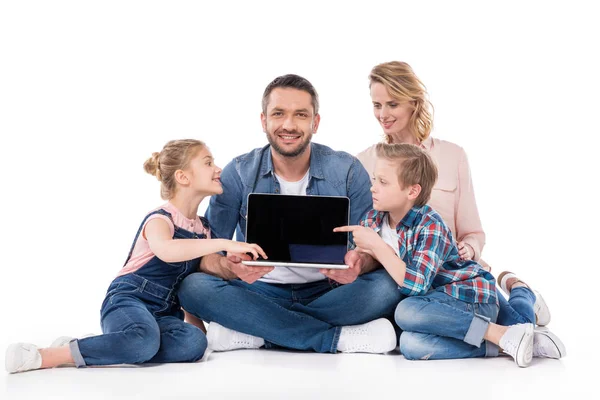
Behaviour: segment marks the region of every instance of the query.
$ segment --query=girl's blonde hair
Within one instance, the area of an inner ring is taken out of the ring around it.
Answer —
[[[428,138],[433,127],[433,106],[429,100],[425,85],[421,82],[408,63],[397,61],[393,61],[380,64],[373,68],[369,76],[370,83],[369,87],[376,82],[383,84],[386,88],[391,97],[401,102],[410,102],[413,108],[413,112],[408,124],[410,130],[419,143]],[[391,137],[387,134],[385,138],[386,143],[391,143]]]
[[[167,142],[160,152],[154,152],[150,158],[145,161],[144,166],[144,170],[148,173],[155,176],[161,183],[161,198],[168,201],[174,197],[176,189],[176,182],[174,174],[178,170],[182,170],[187,168],[191,160],[199,151],[205,147],[205,144],[201,141],[193,139],[185,139],[181,140],[174,140]]]
[[[377,143],[376,150],[377,157],[398,163],[398,177],[401,188],[417,184],[421,186],[421,192],[415,200],[415,207],[421,207],[429,201],[434,186],[438,176],[438,171],[436,166],[429,154],[424,150],[417,146],[412,144],[402,143],[395,144]]]

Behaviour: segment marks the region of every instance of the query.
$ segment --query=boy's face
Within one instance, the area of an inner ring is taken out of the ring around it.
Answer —
[[[373,200],[373,208],[378,211],[385,211],[390,212],[403,211],[411,207],[414,203],[415,198],[413,194],[414,190],[413,186],[401,187],[398,177],[398,163],[379,158],[376,162],[373,184],[371,189]]]

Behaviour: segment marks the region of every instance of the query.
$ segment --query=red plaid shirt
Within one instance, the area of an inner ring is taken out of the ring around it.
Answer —
[[[396,230],[399,237],[398,244],[400,257],[406,263],[406,272],[403,284],[399,288],[402,293],[408,296],[422,295],[431,290],[442,291],[455,298],[470,303],[497,303],[495,278],[474,261],[468,260],[464,261],[460,260],[457,247],[451,232],[442,219],[440,215],[429,206],[413,207],[397,225]],[[363,219],[360,224],[379,232],[387,213],[371,210]]]

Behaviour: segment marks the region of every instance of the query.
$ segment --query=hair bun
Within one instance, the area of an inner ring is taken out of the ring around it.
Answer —
[[[154,152],[150,158],[145,161],[144,166],[144,170],[148,173],[155,176],[160,182],[161,180],[160,167],[160,153],[156,152]]]

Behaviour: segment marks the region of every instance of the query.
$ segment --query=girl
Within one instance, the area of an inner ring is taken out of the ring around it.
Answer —
[[[189,139],[168,142],[160,153],[155,153],[144,163],[144,169],[161,181],[161,196],[167,203],[149,213],[141,223],[124,266],[109,287],[101,309],[102,335],[66,341],[57,340],[53,347],[39,349],[33,344],[19,343],[8,346],[4,363],[8,372],[13,373],[68,364],[78,367],[99,365],[177,362],[195,362],[202,358],[207,346],[207,340],[200,328],[183,322],[183,314],[177,298],[177,290],[181,281],[189,274],[198,270],[201,256],[221,251],[252,254],[254,259],[267,256],[258,245],[219,239],[210,240],[210,229],[207,219],[196,216],[199,205],[205,197],[222,193],[220,178],[221,169],[215,165],[210,151],[202,141]]]

